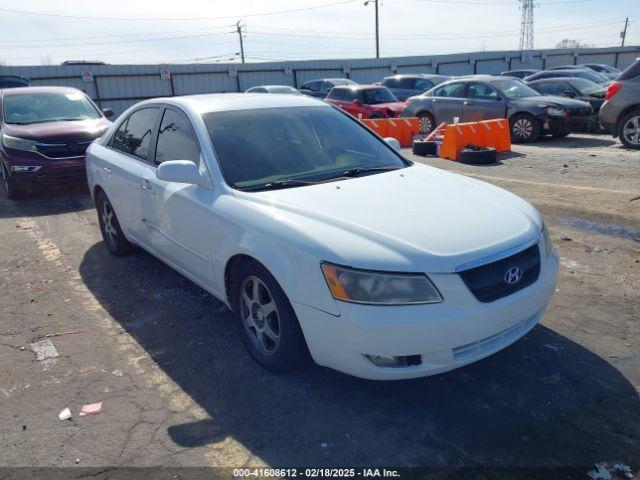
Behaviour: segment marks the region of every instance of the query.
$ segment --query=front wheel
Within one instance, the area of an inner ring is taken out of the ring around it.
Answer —
[[[622,119],[619,126],[618,136],[623,144],[627,147],[635,149],[640,149],[640,109],[627,113]]]
[[[122,256],[133,250],[133,245],[127,240],[122,231],[115,212],[112,205],[104,192],[99,192],[96,197],[96,206],[99,220],[99,224],[103,239],[108,250],[115,256]]]
[[[253,358],[261,365],[270,371],[283,372],[296,370],[307,363],[309,356],[305,340],[294,311],[284,292],[269,271],[256,261],[245,261],[231,275],[231,285],[232,305],[238,328],[244,344]]]
[[[524,114],[515,114],[510,120],[510,130],[512,142],[517,143],[531,142],[537,140],[540,135],[541,126],[539,121],[531,115],[522,113]]]
[[[419,135],[427,135],[433,131],[435,127],[435,121],[433,117],[430,113],[426,112],[422,112],[417,115],[419,124]]]
[[[24,192],[20,189],[17,186],[14,178],[10,177],[3,162],[0,160],[0,174],[5,194],[9,199],[15,199],[20,197],[24,195]]]

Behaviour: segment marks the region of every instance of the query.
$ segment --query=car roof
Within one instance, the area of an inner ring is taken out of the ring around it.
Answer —
[[[72,87],[48,86],[35,86],[37,87],[29,86],[23,87],[18,87],[2,90],[4,96],[19,94],[31,93],[35,94],[46,93],[79,93],[77,92],[85,93],[80,90]]]
[[[257,85],[249,88],[277,88],[286,87],[295,89],[296,88],[290,85],[274,84],[270,85]]]
[[[387,87],[380,85],[342,85],[338,86],[332,87],[337,90],[358,90],[358,91],[362,90],[383,89],[387,89]]]
[[[528,83],[535,83],[550,82],[561,81],[565,81],[586,80],[578,77],[563,77],[561,76],[559,77],[541,78],[533,80]]]
[[[319,99],[302,95],[278,94],[266,95],[258,93],[214,93],[150,99],[139,103],[138,106],[153,104],[170,104],[200,113],[254,109],[283,107],[287,108],[296,107],[333,107]]]
[[[438,74],[422,73],[419,73],[415,74],[397,74],[385,77],[384,76],[385,79],[394,78],[420,78],[441,77],[447,77],[446,75]]]

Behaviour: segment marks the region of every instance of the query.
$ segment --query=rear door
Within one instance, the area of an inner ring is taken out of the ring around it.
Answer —
[[[446,84],[436,88],[433,92],[432,101],[432,112],[437,125],[443,122],[449,123],[453,123],[455,117],[462,118],[463,110],[463,104],[465,100],[465,88],[467,82],[459,81]]]
[[[144,217],[142,207],[142,194],[143,180],[152,167],[147,163],[160,108],[156,107],[143,107],[131,113],[122,123],[113,136],[108,146],[110,151],[103,169],[106,175],[105,189],[115,210],[122,228],[136,243],[147,246],[149,241],[144,224]]]
[[[156,174],[157,166],[166,161],[173,160],[190,160],[200,167],[201,172],[208,176],[205,163],[201,158],[201,147],[190,121],[182,111],[174,107],[166,107],[154,140],[155,153],[153,167],[146,175],[142,202],[145,221],[149,230],[152,248],[165,260],[182,270],[186,274],[199,282],[211,285],[213,280],[212,269],[210,261],[211,231],[211,207],[214,202],[214,190],[202,186],[164,181],[157,178]]]
[[[463,103],[463,113],[462,117],[464,122],[470,122],[501,118],[506,118],[506,103],[504,100],[492,86],[483,82],[469,82],[467,89],[467,98]]]

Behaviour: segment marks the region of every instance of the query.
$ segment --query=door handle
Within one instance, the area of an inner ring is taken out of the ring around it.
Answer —
[[[141,185],[141,189],[145,191],[151,191],[153,190],[149,180],[145,179],[143,184]]]
[[[112,170],[106,167],[103,167],[103,169],[106,173],[110,175],[112,172]]]

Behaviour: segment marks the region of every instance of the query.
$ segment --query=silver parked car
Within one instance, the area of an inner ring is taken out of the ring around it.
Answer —
[[[634,63],[618,76],[616,80],[609,86],[605,97],[605,101],[600,110],[599,117],[601,125],[612,132],[614,137],[619,137],[624,145],[631,148],[640,149],[640,57]]]

